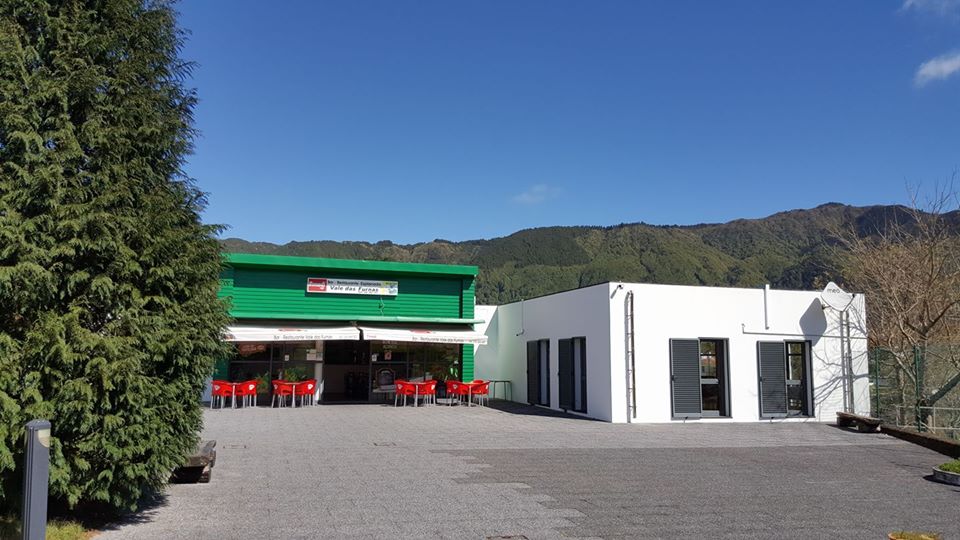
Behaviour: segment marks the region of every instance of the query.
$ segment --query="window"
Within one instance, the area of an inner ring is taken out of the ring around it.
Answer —
[[[809,341],[773,341],[769,342],[758,342],[758,358],[760,393],[760,417],[804,416],[812,415],[811,407],[810,362],[809,356],[810,348]]]
[[[585,338],[559,339],[558,366],[559,408],[566,410],[572,410],[578,412],[586,412],[587,405],[586,400],[586,357]]]
[[[532,404],[550,406],[550,395],[549,376],[550,372],[549,351],[549,339],[527,341],[527,395],[528,403]]]
[[[725,397],[725,387],[723,363],[724,342],[720,340],[700,340],[700,379],[702,416],[726,416]]]
[[[671,377],[673,416],[679,418],[719,417],[729,415],[729,400],[727,346],[727,341],[722,339],[671,339],[670,343],[671,357]]]

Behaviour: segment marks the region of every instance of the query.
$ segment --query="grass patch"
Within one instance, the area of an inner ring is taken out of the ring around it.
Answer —
[[[944,471],[960,474],[960,459],[958,459],[953,461],[945,463],[939,466],[940,469]]]
[[[938,533],[922,532],[918,532],[898,531],[896,532],[890,533],[889,538],[896,540],[941,540],[942,538]]]
[[[48,523],[46,531],[46,540],[88,540],[94,536],[94,531],[88,530],[78,523],[70,521],[55,520]],[[19,519],[11,516],[2,516],[0,519],[0,540],[19,540],[21,537],[21,531]]]

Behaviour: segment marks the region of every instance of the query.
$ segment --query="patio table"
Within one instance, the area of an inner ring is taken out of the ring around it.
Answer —
[[[509,399],[512,400],[512,380],[490,380],[489,383],[491,383],[491,397],[496,400],[496,392],[497,384],[503,384],[504,388],[503,393],[505,400],[507,396],[507,390],[509,387]]]
[[[236,391],[237,387],[243,383],[237,382],[225,382],[224,384],[231,386],[231,408],[234,409],[236,408]]]
[[[304,382],[287,382],[292,388],[291,403],[292,401],[291,407],[294,408],[296,407],[296,398],[297,394],[296,390],[298,385],[306,383]]]
[[[410,382],[407,384],[412,384],[415,389],[415,393],[414,406],[417,407],[418,403],[419,391],[421,386],[427,387],[431,383],[423,382]]]
[[[464,382],[460,384],[462,384],[468,388],[468,406],[472,406],[472,393],[475,386],[479,386],[485,383],[481,382]]]

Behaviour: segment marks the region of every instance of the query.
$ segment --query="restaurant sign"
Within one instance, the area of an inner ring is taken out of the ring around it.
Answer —
[[[396,296],[398,292],[398,281],[392,281],[327,278],[307,278],[306,292],[311,293],[344,294],[390,296]]]

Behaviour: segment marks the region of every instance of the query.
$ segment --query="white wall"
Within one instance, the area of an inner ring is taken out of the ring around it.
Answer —
[[[484,345],[474,345],[474,378],[486,380],[498,379],[502,368],[498,352],[499,348],[499,338],[498,333],[499,323],[497,306],[475,305],[475,318],[485,322],[474,324],[474,331],[487,335],[488,343]],[[498,391],[502,391],[502,385],[498,385]]]
[[[771,290],[768,295],[768,321],[764,320],[764,289],[727,288],[610,283],[611,353],[611,371],[625,375],[613,378],[613,422],[627,422],[625,363],[625,303],[627,290],[634,292],[637,408],[635,422],[672,422],[669,339],[674,338],[715,338],[728,340],[730,421],[759,421],[757,341],[810,340],[815,419],[823,421],[835,420],[835,411],[843,410],[843,391],[841,373],[838,318],[834,312],[822,309],[818,292]],[[866,332],[864,320],[864,305],[861,295],[853,307],[851,320],[854,356],[856,412],[869,414],[869,401]],[[724,419],[703,419],[712,422]]]
[[[552,408],[558,408],[558,340],[583,336],[586,340],[587,374],[587,416],[611,421],[610,396],[610,342],[607,288],[604,284],[500,306],[496,309],[497,337],[498,347],[494,355],[492,347],[482,359],[484,372],[492,375],[483,378],[512,380],[513,401],[527,403],[526,374],[526,341],[550,339],[550,400]],[[491,361],[488,355],[497,356]]]
[[[477,378],[512,380],[514,401],[526,403],[526,341],[550,339],[551,408],[558,408],[558,339],[585,337],[587,346],[587,416],[614,422],[627,422],[626,345],[626,292],[634,292],[634,318],[637,410],[634,422],[672,422],[669,339],[674,338],[715,338],[728,340],[730,418],[686,421],[759,421],[757,341],[805,340],[810,342],[815,420],[832,421],[844,405],[840,358],[839,319],[835,312],[821,309],[818,292],[771,290],[768,294],[767,323],[764,319],[764,289],[755,289],[608,283],[495,307],[477,306],[493,313],[484,317],[489,343],[476,351]],[[855,380],[854,387],[856,412],[868,415],[870,406],[864,300],[859,294],[851,308]]]

